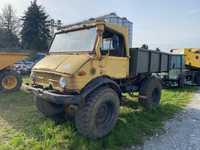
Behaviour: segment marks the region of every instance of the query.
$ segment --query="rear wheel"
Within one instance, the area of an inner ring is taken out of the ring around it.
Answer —
[[[195,83],[199,85],[200,85],[200,72],[199,72],[195,74]]]
[[[5,92],[11,92],[19,90],[22,84],[22,80],[21,76],[17,73],[13,71],[3,71],[5,72],[1,72],[0,75],[0,91]]]
[[[76,113],[75,120],[76,126],[79,132],[80,133],[85,136],[94,139],[102,137],[108,134],[112,129],[115,125],[117,121],[119,112],[119,104],[120,106],[119,98],[118,94],[112,89],[110,88],[104,87],[97,90],[89,95],[89,96],[86,100],[85,104],[79,108],[77,112]]]
[[[36,106],[41,113],[47,117],[48,117],[56,121],[58,121],[63,120],[64,116],[64,106],[62,105],[52,104],[54,103],[48,102],[48,101],[37,96],[35,96],[35,98]]]
[[[181,74],[178,79],[178,87],[180,88],[184,88],[185,86],[185,76],[182,74]]]
[[[144,108],[148,110],[153,108],[159,105],[160,103],[161,93],[162,87],[160,82],[161,81],[154,77],[152,77],[147,79],[146,79],[143,81],[141,86],[140,89],[139,93],[140,97],[139,98],[139,102]]]

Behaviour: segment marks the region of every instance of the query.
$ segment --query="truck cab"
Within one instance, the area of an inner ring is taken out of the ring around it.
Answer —
[[[128,32],[126,28],[113,25],[103,22],[96,22],[76,27],[72,27],[69,29],[64,29],[56,34],[51,44],[48,56],[34,66],[33,70],[31,75],[33,80],[33,84],[42,86],[46,88],[51,87],[56,90],[60,92],[68,92],[68,91],[80,93],[82,88],[86,86],[90,81],[98,77],[103,76],[107,76],[111,78],[119,79],[128,77],[129,63],[129,51],[127,41],[127,32]]]

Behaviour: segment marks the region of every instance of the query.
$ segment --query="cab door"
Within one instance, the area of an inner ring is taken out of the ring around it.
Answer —
[[[118,34],[110,32],[105,32],[103,35],[103,37],[101,51],[102,58],[99,63],[100,63],[101,70],[102,74],[106,75],[113,78],[119,79],[128,77],[129,71],[129,57],[127,57],[125,46],[125,42],[123,38],[123,37]]]

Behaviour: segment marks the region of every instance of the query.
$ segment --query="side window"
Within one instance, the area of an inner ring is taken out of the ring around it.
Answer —
[[[107,50],[112,50],[113,48],[113,43],[112,38],[103,38],[102,50],[109,51]]]
[[[102,55],[107,55],[109,54],[111,56],[123,57],[126,56],[125,46],[124,39],[121,35],[110,31],[105,31],[103,34],[103,40],[101,50]]]

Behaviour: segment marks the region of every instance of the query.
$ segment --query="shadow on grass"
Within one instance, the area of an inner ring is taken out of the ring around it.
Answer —
[[[116,126],[113,131],[109,135],[104,138],[97,140],[90,140],[83,137],[79,135],[76,131],[74,124],[68,121],[64,123],[57,125],[52,121],[42,116],[37,110],[32,100],[32,96],[23,92],[18,92],[10,94],[4,94],[0,95],[0,125],[4,124],[8,124],[8,126],[3,126],[4,129],[0,129],[0,132],[5,132],[6,136],[1,136],[2,133],[0,133],[0,141],[8,140],[7,141],[8,144],[4,144],[0,142],[0,148],[3,147],[9,149],[16,149],[19,147],[24,147],[27,149],[86,149],[118,149],[122,147],[127,147],[134,144],[141,144],[146,136],[154,135],[152,134],[157,130],[162,129],[164,121],[172,117],[175,112],[182,109],[188,102],[192,94],[195,89],[187,88],[185,89],[170,89],[164,90],[162,98],[161,104],[158,108],[148,112],[144,111],[138,104],[138,103],[132,100],[129,101],[122,106],[120,116]]]

